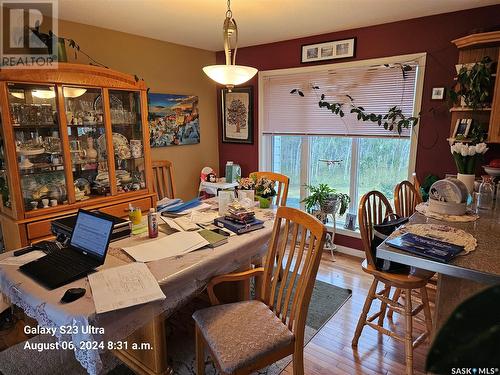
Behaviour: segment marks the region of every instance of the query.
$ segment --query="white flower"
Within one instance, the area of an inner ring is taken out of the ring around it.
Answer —
[[[464,144],[462,148],[461,146],[460,153],[461,155],[465,157],[468,156],[468,147],[465,145]]]
[[[486,144],[484,143],[480,143],[475,146],[477,154],[483,154],[487,152],[488,150],[488,148]]]
[[[476,153],[476,146],[472,145],[468,147],[468,155],[471,156],[475,155]]]

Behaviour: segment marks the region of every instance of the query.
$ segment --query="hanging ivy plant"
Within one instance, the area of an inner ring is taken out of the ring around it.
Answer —
[[[375,123],[379,126],[383,126],[386,130],[390,131],[397,130],[398,134],[402,133],[403,129],[408,129],[417,125],[419,120],[419,117],[409,116],[407,117],[399,106],[390,107],[386,114],[378,114],[366,111],[363,107],[354,105],[354,98],[348,94],[344,95],[349,99],[349,103],[335,102],[329,102],[325,100],[325,94],[321,94],[318,104],[319,108],[324,108],[332,112],[332,114],[344,117],[346,113],[356,113],[358,121],[369,122]],[[399,64],[404,79],[406,78],[407,72],[412,70],[411,65]],[[290,91],[290,94],[304,97],[304,92],[296,88]],[[313,86],[310,87],[314,90],[320,90],[319,86]],[[383,65],[389,67],[388,63]]]
[[[469,69],[467,66],[463,65],[459,71],[457,77],[456,82],[452,88],[447,90],[451,107],[452,106],[459,104],[462,98],[463,98],[465,105],[474,110],[480,108],[491,105],[491,97],[493,80],[492,71],[492,60],[489,56],[485,56],[481,61],[477,62]]]

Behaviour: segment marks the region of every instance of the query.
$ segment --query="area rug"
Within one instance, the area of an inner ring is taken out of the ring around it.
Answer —
[[[46,374],[55,375],[82,375],[86,374],[85,370],[78,364],[73,355],[63,355],[57,352],[38,352],[30,350],[23,350],[24,343],[20,343],[7,349],[0,353],[0,375],[42,375]],[[178,312],[168,319],[167,330],[167,344],[168,360],[173,367],[175,375],[195,375],[194,324],[191,315],[196,310],[208,306],[208,303],[200,299],[195,299],[189,303]],[[351,290],[340,288],[324,282],[317,280],[312,295],[306,323],[305,338],[305,345],[309,342],[319,330],[338,310],[351,296]],[[105,353],[102,358],[105,365],[104,373],[110,375],[130,375],[135,374],[110,353]],[[291,361],[293,357],[289,356],[258,372],[262,375],[278,375]],[[215,375],[217,372],[212,362],[207,360],[206,375]],[[50,341],[48,337],[37,336],[29,340],[35,342]]]

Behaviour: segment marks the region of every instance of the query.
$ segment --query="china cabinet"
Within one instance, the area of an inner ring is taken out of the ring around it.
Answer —
[[[100,67],[59,63],[57,69],[0,70],[0,195],[1,218],[5,249],[13,249],[50,236],[50,222],[55,218],[74,213],[78,208],[97,209],[118,216],[126,216],[129,203],[144,210],[154,206],[156,197],[153,191],[151,169],[144,166],[151,165],[147,119],[147,93],[144,81],[138,81],[132,76]]]
[[[491,89],[491,106],[474,109],[463,106],[456,106],[450,109],[452,118],[450,130],[450,137],[454,137],[454,131],[457,121],[461,119],[471,119],[483,125],[488,132],[487,142],[492,143],[500,143],[500,80],[496,78],[500,73],[500,64],[498,64],[500,57],[500,31],[494,31],[492,32],[478,33],[469,35],[452,41],[459,50],[458,66],[471,65],[482,60],[486,56],[490,57],[492,61],[492,67],[497,69],[493,71],[493,81]]]

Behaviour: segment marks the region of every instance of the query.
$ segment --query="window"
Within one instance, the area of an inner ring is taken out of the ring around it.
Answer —
[[[423,75],[421,67],[425,66],[425,54],[390,58],[376,64],[372,61],[326,65],[260,73],[260,85],[261,104],[259,108],[261,122],[260,169],[281,173],[291,177],[287,205],[294,207],[303,207],[300,202],[308,194],[303,185],[325,183],[339,191],[350,195],[351,203],[348,212],[356,214],[361,196],[371,190],[380,190],[393,204],[393,191],[396,184],[410,176],[414,168],[414,151],[416,144],[416,134],[409,128],[400,135],[395,132],[390,132],[375,124],[367,122],[360,122],[349,113],[343,119],[317,106],[318,98],[321,93],[326,93],[328,101],[346,102],[346,95],[353,97],[355,104],[375,113],[384,113],[395,104],[401,107],[405,115],[411,116],[418,112]],[[303,97],[289,95],[292,88],[298,88],[304,93]],[[401,66],[409,64],[413,68],[403,76]],[[312,88],[319,85],[319,90]]]

